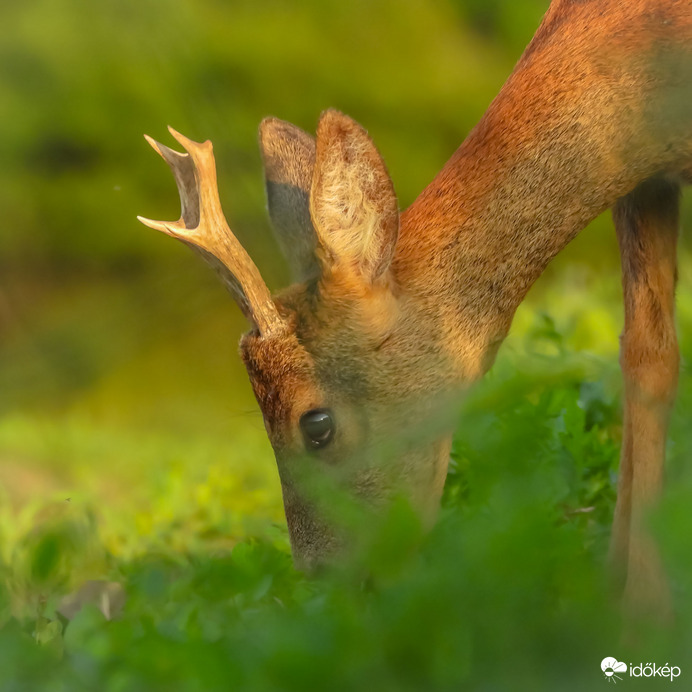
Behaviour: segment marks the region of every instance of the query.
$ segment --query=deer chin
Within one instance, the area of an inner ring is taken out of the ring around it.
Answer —
[[[282,481],[282,493],[293,559],[296,568],[309,574],[315,574],[323,568],[334,564],[345,557],[344,540],[338,538],[335,530],[320,513],[316,503],[309,500],[297,490],[294,483]]]
[[[327,468],[314,458],[277,456],[282,488],[284,507],[294,564],[300,570],[314,575],[326,569],[359,566],[368,569],[361,557],[366,556],[369,538],[377,533],[377,524],[385,519],[394,501],[405,502],[417,516],[424,531],[431,529],[438,515],[448,465],[451,434],[383,461],[372,454],[368,462],[351,459],[344,469]]]

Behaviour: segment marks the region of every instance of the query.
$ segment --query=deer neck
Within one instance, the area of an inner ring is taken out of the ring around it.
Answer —
[[[508,331],[516,308],[548,264],[590,221],[643,180],[662,171],[674,169],[685,137],[681,116],[673,123],[664,113],[677,96],[690,93],[690,81],[667,85],[664,77],[652,81],[644,79],[655,68],[599,35],[581,39],[595,45],[578,47],[582,58],[575,62],[556,39],[552,48],[545,31],[539,32],[503,89],[475,128],[439,174],[402,215],[395,270],[398,282],[418,306],[435,316],[447,350],[459,365],[459,376],[466,381],[481,376],[492,363],[496,350]],[[643,113],[643,106],[656,96],[658,105]]]

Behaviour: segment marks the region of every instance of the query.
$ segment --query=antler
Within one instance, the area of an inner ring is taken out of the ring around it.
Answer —
[[[181,218],[174,222],[157,221],[138,216],[138,220],[147,226],[180,240],[200,253],[217,272],[237,302],[243,313],[265,335],[282,327],[283,321],[256,266],[230,229],[223,214],[218,193],[215,162],[212,144],[209,140],[202,143],[194,142],[170,127],[169,131],[188,153],[175,151],[145,135],[147,141],[169,165],[175,178],[181,201]]]

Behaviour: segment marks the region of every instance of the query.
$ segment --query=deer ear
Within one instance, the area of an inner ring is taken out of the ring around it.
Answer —
[[[259,132],[260,147],[264,166],[269,215],[281,248],[288,260],[294,280],[301,281],[317,275],[319,271],[315,252],[317,240],[310,216],[309,207],[310,190],[315,158],[315,142],[313,137],[290,123],[274,118],[265,118],[260,125]]]
[[[310,210],[317,237],[324,253],[323,260],[328,266],[345,265],[354,269],[369,281],[374,281],[387,270],[394,254],[399,225],[398,204],[391,180],[381,156],[365,130],[352,119],[334,110],[328,110],[322,116],[318,126],[315,164],[310,195]]]

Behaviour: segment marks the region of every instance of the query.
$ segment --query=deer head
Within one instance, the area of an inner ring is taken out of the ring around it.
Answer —
[[[243,336],[239,347],[278,463],[292,548],[297,564],[308,568],[330,559],[354,539],[339,528],[320,497],[320,478],[371,510],[403,492],[428,522],[434,516],[445,480],[451,435],[451,418],[441,413],[440,397],[450,391],[449,374],[459,368],[445,351],[434,309],[422,298],[409,294],[398,278],[395,264],[400,217],[395,192],[382,158],[364,129],[342,113],[327,111],[320,119],[316,140],[293,125],[274,119],[265,119],[260,128],[270,216],[298,283],[272,298],[260,274],[226,224],[219,203],[211,142],[198,144],[170,130],[187,153],[182,154],[146,138],[173,170],[181,198],[182,214],[177,223],[139,220],[189,244],[217,269],[254,329]]]

